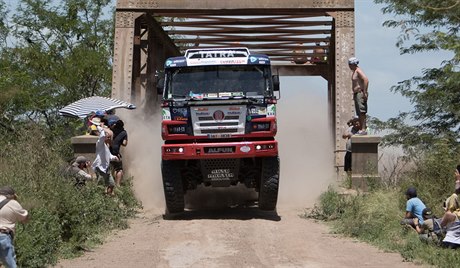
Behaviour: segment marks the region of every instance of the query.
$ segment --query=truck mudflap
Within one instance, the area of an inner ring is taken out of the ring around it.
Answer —
[[[261,157],[278,156],[278,145],[276,140],[271,140],[269,141],[253,141],[237,142],[215,143],[204,143],[182,144],[166,144],[162,146],[162,160],[176,160],[199,159],[233,158],[244,158]]]

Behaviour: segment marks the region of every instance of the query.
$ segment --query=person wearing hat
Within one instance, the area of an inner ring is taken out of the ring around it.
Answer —
[[[367,134],[366,130],[367,128],[366,117],[368,106],[367,108],[368,93],[368,89],[369,81],[366,75],[358,65],[360,61],[355,57],[351,57],[348,61],[349,68],[352,70],[352,84],[353,98],[355,106],[356,114],[359,118],[361,126],[361,129],[359,134],[363,135]]]
[[[16,267],[16,256],[14,248],[13,241],[15,231],[16,223],[20,222],[23,223],[27,222],[29,219],[29,215],[28,211],[23,208],[17,200],[17,196],[15,191],[12,187],[8,186],[0,187],[0,258],[0,262],[6,267]]]
[[[97,127],[103,123],[103,120],[102,120],[106,115],[107,114],[103,111],[99,110],[94,113],[94,114],[89,120],[89,127],[88,134],[98,136]]]
[[[417,218],[414,219],[416,230],[422,240],[429,241],[431,238],[431,241],[439,243],[443,237],[443,236],[440,223],[441,220],[435,217],[432,212],[430,208],[429,209],[428,207],[423,210],[422,215],[423,219],[424,219],[423,223],[420,223]]]
[[[78,156],[72,164],[69,170],[71,175],[75,177],[76,181],[75,185],[77,186],[81,186],[85,185],[87,180],[92,180],[93,178],[91,174],[89,174],[88,169],[90,167],[91,163],[85,156]]]
[[[406,200],[407,198],[406,207],[406,211],[404,219],[401,222],[401,224],[409,225],[415,229],[416,229],[416,224],[423,224],[424,222],[423,215],[423,211],[426,207],[426,206],[417,196],[416,188],[414,187],[409,187],[406,192]]]

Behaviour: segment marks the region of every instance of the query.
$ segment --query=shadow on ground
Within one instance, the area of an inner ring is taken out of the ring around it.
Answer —
[[[222,188],[203,187],[199,187],[195,190],[188,192],[185,196],[186,209],[183,213],[170,214],[166,214],[162,217],[166,220],[188,220],[211,219],[232,219],[239,220],[262,219],[280,222],[281,218],[276,211],[263,211],[258,208],[257,203],[258,193],[251,189],[246,188],[243,184],[238,186]]]

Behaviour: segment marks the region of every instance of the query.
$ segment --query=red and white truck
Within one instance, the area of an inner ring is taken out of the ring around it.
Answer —
[[[183,212],[185,205],[184,196],[186,192],[196,189],[198,185],[214,187],[230,187],[242,184],[258,191],[258,207],[263,210],[275,210],[278,196],[280,164],[278,154],[278,146],[275,136],[277,132],[276,109],[277,97],[275,93],[279,90],[279,76],[272,75],[269,56],[259,54],[251,54],[247,48],[208,48],[187,50],[185,56],[166,59],[163,87],[162,116],[162,161],[161,165],[167,213]]]

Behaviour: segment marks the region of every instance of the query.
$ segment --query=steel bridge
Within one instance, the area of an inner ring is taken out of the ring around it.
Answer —
[[[131,102],[148,110],[159,105],[159,96],[156,91],[156,73],[161,72],[166,58],[183,54],[186,49],[212,47],[247,47],[252,51],[270,56],[273,66],[273,73],[283,76],[320,76],[327,81],[329,116],[333,132],[331,136],[335,145],[335,165],[340,168],[343,164],[343,151],[345,144],[341,136],[343,127],[354,112],[351,89],[351,76],[347,61],[355,52],[354,0],[173,0],[117,0],[116,17],[112,93],[112,97]]]

